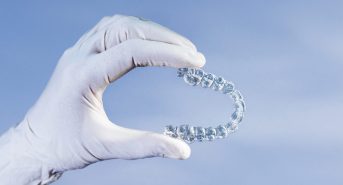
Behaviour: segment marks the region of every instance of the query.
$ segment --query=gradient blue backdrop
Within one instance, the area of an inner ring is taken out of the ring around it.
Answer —
[[[207,58],[206,70],[233,80],[246,97],[248,112],[239,131],[227,140],[201,144],[192,144],[192,157],[187,161],[178,161],[158,158],[132,161],[117,160],[107,161],[92,165],[82,170],[65,173],[57,185],[90,185],[101,184],[105,185],[158,184],[172,185],[177,184],[199,185],[212,184],[276,185],[320,185],[324,184],[337,185],[343,184],[343,125],[342,121],[343,101],[343,1],[300,1],[296,0],[282,1],[157,1],[116,1],[112,0],[90,1],[1,1],[0,8],[0,133],[19,122],[26,112],[39,96],[48,80],[61,54],[69,47],[85,32],[98,22],[103,16],[117,14],[134,15],[155,21],[189,38]],[[227,119],[231,104],[230,100],[216,93],[186,86],[181,80],[176,78],[175,69],[159,68],[141,68],[133,71],[113,84],[106,92],[104,99],[107,112],[112,121],[131,128],[150,130],[160,132],[164,125],[170,123],[183,123],[216,124]]]

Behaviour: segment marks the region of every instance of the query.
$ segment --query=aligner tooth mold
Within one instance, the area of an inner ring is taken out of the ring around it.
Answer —
[[[201,69],[193,68],[179,68],[177,72],[177,76],[181,78],[188,84],[192,86],[199,86],[203,88],[206,88],[223,93],[225,95],[229,95],[234,102],[234,111],[231,115],[230,120],[225,124],[221,124],[216,127],[209,127],[205,128],[200,126],[192,126],[188,124],[185,124],[178,126],[169,125],[164,128],[164,134],[174,138],[177,138],[183,140],[188,143],[208,141],[212,141],[216,139],[220,139],[225,138],[236,131],[244,116],[244,112],[246,111],[246,105],[243,97],[241,93],[235,87],[234,83],[226,80],[222,77],[209,73],[207,73]]]

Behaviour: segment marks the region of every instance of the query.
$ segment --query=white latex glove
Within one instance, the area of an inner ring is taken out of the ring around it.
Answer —
[[[102,96],[107,86],[134,68],[144,66],[193,67],[201,67],[206,63],[202,54],[196,51],[195,46],[187,39],[155,23],[134,17],[117,15],[112,17],[105,17],[92,29],[87,33],[72,47],[63,54],[46,88],[37,102],[28,112],[22,122],[16,127],[11,129],[0,138],[0,185],[37,185],[46,184],[55,180],[65,171],[82,168],[98,161],[110,159],[137,159],[151,157],[165,157],[177,159],[187,159],[190,155],[190,147],[182,141],[165,136],[160,134],[124,128],[113,123],[108,118],[103,107]],[[113,101],[113,106],[117,105]]]

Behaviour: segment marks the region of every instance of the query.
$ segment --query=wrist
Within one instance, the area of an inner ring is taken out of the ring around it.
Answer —
[[[25,185],[47,184],[58,179],[62,173],[55,172],[45,164],[41,160],[39,153],[36,149],[39,147],[34,141],[34,136],[30,129],[30,126],[27,120],[23,120],[17,127],[10,129],[0,137],[0,154],[1,158],[0,163],[0,178],[1,184],[8,185],[12,184]]]

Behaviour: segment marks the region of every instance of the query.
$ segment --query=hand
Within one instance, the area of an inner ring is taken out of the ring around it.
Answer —
[[[29,111],[22,122],[4,136],[0,153],[11,153],[4,158],[10,161],[23,161],[22,166],[31,161],[30,166],[31,171],[38,171],[39,173],[26,177],[29,170],[17,170],[18,176],[26,176],[24,180],[9,179],[8,182],[17,182],[14,184],[46,183],[57,178],[64,171],[81,168],[98,161],[110,159],[137,159],[157,156],[178,159],[187,159],[190,155],[190,147],[182,141],[159,134],[125,128],[112,123],[108,118],[103,108],[102,95],[108,85],[136,67],[153,66],[184,67],[202,67],[205,63],[205,58],[199,53],[191,42],[183,37],[155,23],[134,17],[117,15],[112,17],[105,17],[92,29],[87,33],[72,47],[65,52],[61,58],[46,88],[37,102]],[[6,162],[0,162],[0,168],[6,166]],[[15,168],[15,164],[10,163],[6,167]],[[4,174],[0,172],[0,178],[6,178]],[[26,153],[22,157],[20,153]]]

